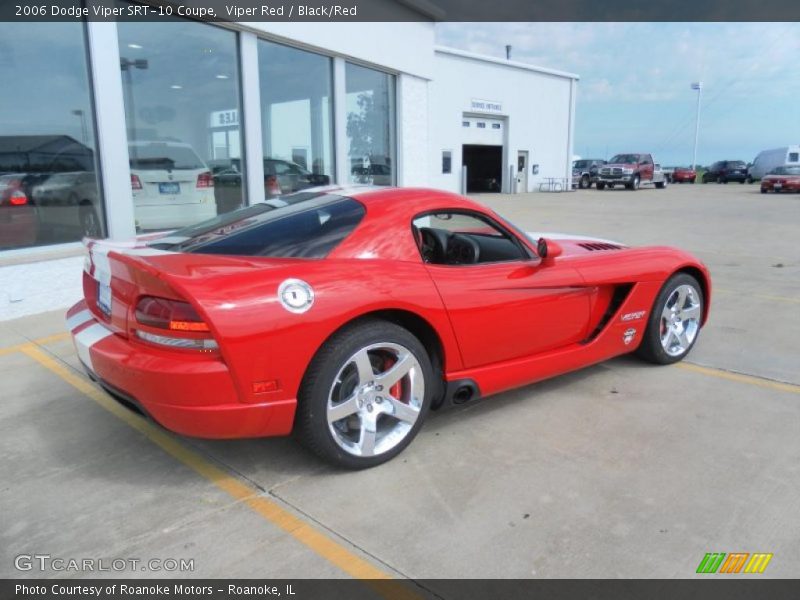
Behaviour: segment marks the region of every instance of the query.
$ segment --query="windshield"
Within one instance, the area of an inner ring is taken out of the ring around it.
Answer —
[[[788,166],[784,166],[782,167],[778,167],[771,171],[770,174],[781,175],[800,175],[800,167]]]
[[[192,149],[185,146],[169,145],[165,143],[152,143],[150,144],[131,144],[129,148],[130,162],[130,168],[140,170],[193,170],[206,168],[202,161]]]
[[[745,162],[743,161],[729,161],[727,165],[731,168],[745,168],[746,166]]]
[[[590,166],[591,166],[592,161],[588,160],[578,160],[573,162],[573,168],[580,169],[586,168]]]
[[[612,163],[623,164],[628,164],[637,163],[639,160],[639,154],[621,154],[620,155],[616,155],[608,162]]]
[[[207,254],[216,254],[281,258],[323,258],[353,231],[365,214],[364,206],[353,199],[323,192],[301,192],[235,211],[175,232],[151,244],[152,247],[173,251]]]

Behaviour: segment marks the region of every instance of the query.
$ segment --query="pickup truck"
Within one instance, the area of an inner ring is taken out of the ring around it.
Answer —
[[[665,188],[668,183],[668,179],[659,165],[655,164],[651,154],[643,153],[627,153],[616,155],[606,164],[599,169],[596,184],[597,190],[602,190],[607,187],[612,188],[617,185],[621,185],[630,190],[636,190],[643,185],[653,185],[658,188]]]

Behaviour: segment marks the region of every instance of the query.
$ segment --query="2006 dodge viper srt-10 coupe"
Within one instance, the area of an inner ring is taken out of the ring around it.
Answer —
[[[67,320],[79,357],[91,376],[122,403],[136,408],[170,430],[193,437],[230,438],[286,435],[294,430],[301,442],[326,460],[347,468],[369,467],[393,458],[413,440],[429,411],[490,395],[635,351],[650,362],[665,364],[681,360],[690,351],[708,315],[711,283],[706,267],[690,254],[670,247],[630,247],[610,241],[558,234],[525,234],[489,209],[460,196],[435,190],[327,187],[275,198],[172,233],[143,236],[129,243],[89,241],[83,281],[85,298],[68,311]]]

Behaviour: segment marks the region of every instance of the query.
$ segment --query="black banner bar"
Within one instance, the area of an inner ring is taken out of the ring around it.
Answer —
[[[55,580],[0,580],[0,599],[5,600],[149,600],[175,598],[190,600],[264,600],[276,598],[287,600],[373,600],[377,599],[392,600],[519,600],[540,599],[547,600],[585,599],[600,600],[659,600],[663,599],[698,600],[751,600],[757,598],[768,598],[772,600],[795,600],[800,592],[799,580],[769,580],[757,575],[712,576],[690,580],[421,580],[214,580],[132,580],[114,579],[92,580],[71,579]]]
[[[113,0],[1,0],[0,5],[0,21],[67,21],[83,19],[93,21],[129,20],[134,21],[161,21],[176,18],[191,18],[210,21],[263,22],[388,22],[416,21],[483,22],[693,22],[707,21],[730,22],[800,22],[800,3],[796,0],[670,0],[666,1],[620,0],[496,0],[487,1],[443,0],[140,0],[133,1]]]

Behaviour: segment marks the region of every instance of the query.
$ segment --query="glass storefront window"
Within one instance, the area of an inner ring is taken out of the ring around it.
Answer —
[[[177,228],[238,208],[244,204],[244,180],[240,128],[240,85],[237,34],[213,25],[176,19],[172,22],[118,22],[121,68],[130,159],[130,174],[137,230],[142,231]]]
[[[394,162],[394,76],[354,64],[346,63],[346,73],[347,146],[350,163],[349,174],[350,182],[377,185],[393,185],[396,180]]]
[[[0,23],[0,80],[5,84],[0,98],[0,250],[20,247],[78,241],[84,236],[105,237],[105,225],[103,205],[97,177],[98,172],[94,123],[85,45],[84,25],[80,23]],[[47,43],[30,43],[39,40]]]
[[[330,184],[333,175],[332,92],[332,61],[328,57],[259,39],[258,51],[265,186],[266,197],[283,194],[314,186]]]

